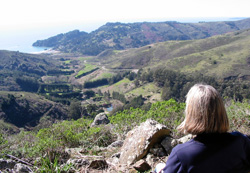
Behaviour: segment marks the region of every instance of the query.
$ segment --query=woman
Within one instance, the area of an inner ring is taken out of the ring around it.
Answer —
[[[185,119],[178,128],[182,132],[196,135],[196,137],[188,142],[176,146],[172,151],[163,170],[164,173],[177,173],[186,172],[203,173],[207,172],[211,173],[236,172],[250,172],[250,139],[238,132],[228,133],[229,125],[227,114],[222,100],[219,94],[212,86],[200,84],[196,84],[188,91],[186,102]]]

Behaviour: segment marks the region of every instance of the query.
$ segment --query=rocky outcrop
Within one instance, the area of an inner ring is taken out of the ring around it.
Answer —
[[[91,123],[91,127],[97,126],[103,124],[109,124],[110,121],[109,120],[106,114],[105,113],[101,113],[97,115],[96,116],[92,124]]]
[[[192,134],[183,137],[179,139],[175,139],[170,136],[170,131],[163,125],[153,120],[150,119],[148,120],[127,133],[125,141],[118,141],[114,142],[107,147],[103,147],[93,146],[90,152],[83,148],[67,148],[65,151],[65,157],[60,163],[60,168],[67,167],[71,164],[70,172],[86,172],[95,173],[102,172],[107,173],[114,172],[142,172],[151,170],[156,168],[157,163],[162,163],[163,166],[167,160],[168,156],[172,150],[177,144],[184,143],[193,138]],[[10,157],[12,160],[6,160],[0,159],[0,171],[30,172],[37,169],[33,165],[14,157]],[[99,155],[92,155],[94,150]],[[16,161],[12,161],[13,159]]]
[[[160,142],[163,139],[170,134],[170,130],[169,130],[163,125],[153,120],[150,119],[148,120],[129,132],[128,133],[121,149],[121,154],[119,162],[122,164],[130,165],[143,158],[148,152],[155,144]]]

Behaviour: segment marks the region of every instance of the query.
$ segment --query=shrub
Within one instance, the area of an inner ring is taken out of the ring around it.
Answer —
[[[181,123],[184,118],[183,113],[185,105],[184,103],[179,103],[174,100],[175,99],[171,99],[167,101],[157,102],[152,104],[148,112],[140,108],[132,108],[132,106],[129,110],[125,110],[109,117],[111,123],[116,125],[116,129],[117,133],[123,137],[124,137],[127,132],[137,125],[138,125],[143,122],[150,118],[155,120],[162,124],[166,125],[168,128],[172,130],[172,134],[173,136],[177,136],[178,135],[176,130],[175,130],[177,126]]]
[[[3,133],[1,131],[0,136],[0,153],[4,152],[4,149],[8,143],[8,141]]]
[[[243,102],[236,102],[233,100],[229,101],[231,102],[227,102],[228,106],[226,108],[230,124],[230,129],[233,131],[239,131],[245,134],[250,135],[250,105],[248,101],[249,100],[243,100]]]

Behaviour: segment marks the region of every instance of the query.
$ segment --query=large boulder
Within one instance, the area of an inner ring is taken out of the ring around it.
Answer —
[[[97,126],[103,124],[109,124],[110,121],[109,120],[106,114],[105,113],[101,113],[97,115],[96,116],[92,124],[91,123],[91,127]]]
[[[120,164],[125,164],[130,165],[141,159],[148,153],[149,149],[153,147],[156,143],[160,143],[166,136],[169,136],[170,132],[171,131],[167,129],[167,127],[153,120],[149,119],[147,121],[143,123],[139,126],[128,132],[125,140],[123,145],[121,149],[121,155],[119,160]]]

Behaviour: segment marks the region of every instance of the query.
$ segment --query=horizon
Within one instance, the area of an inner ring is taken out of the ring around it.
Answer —
[[[159,19],[149,20],[151,19],[145,20],[129,20],[110,22],[102,23],[104,22],[96,23],[89,23],[91,24],[85,23],[71,24],[66,24],[58,26],[51,27],[51,26],[44,27],[37,29],[33,29],[21,30],[18,32],[10,30],[9,32],[5,31],[6,32],[0,32],[0,50],[4,50],[17,51],[28,53],[38,52],[42,51],[47,48],[43,47],[39,48],[40,47],[33,47],[32,45],[35,41],[39,40],[43,40],[54,36],[63,33],[63,34],[74,30],[78,30],[82,32],[86,32],[89,33],[96,30],[107,23],[116,23],[116,22],[128,24],[128,23],[159,22],[163,22],[174,21],[182,23],[190,23],[207,22],[230,21],[235,21],[245,19],[249,17],[240,17],[236,16],[234,17],[195,17],[173,18]]]
[[[104,1],[100,0],[70,0],[42,0],[35,1],[31,0],[11,0],[9,1],[4,1],[0,3],[3,8],[0,11],[1,20],[0,25],[0,49],[7,48],[11,44],[17,47],[25,44],[29,45],[38,40],[42,40],[62,33],[66,33],[73,30],[78,30],[90,33],[109,22],[112,23],[119,22],[124,23],[147,22],[162,22],[167,21],[190,22],[190,19],[200,19],[200,21],[208,21],[208,19],[221,19],[246,18],[250,17],[250,11],[248,8],[250,5],[250,0],[205,0],[201,1],[197,0],[177,0],[173,1],[167,0],[156,0],[152,1],[148,0],[129,0],[125,1],[109,0]]]
[[[7,1],[1,2],[2,9],[0,12],[0,16],[2,16],[0,26],[0,32],[11,31],[22,31],[49,27],[51,28],[68,25],[72,25],[87,24],[85,25],[100,23],[104,24],[108,22],[133,22],[154,21],[156,20],[161,21],[178,19],[183,18],[215,18],[250,17],[250,12],[248,8],[250,4],[249,0],[238,0],[237,2],[234,0],[203,0],[202,2],[198,0],[178,0],[174,1],[166,0],[154,0],[153,2],[148,0],[128,0],[125,2],[120,2],[116,0],[108,0],[104,1],[98,0],[88,0],[84,1],[80,0],[52,0],[54,1],[46,0],[41,1],[25,0],[22,1],[18,0]]]

